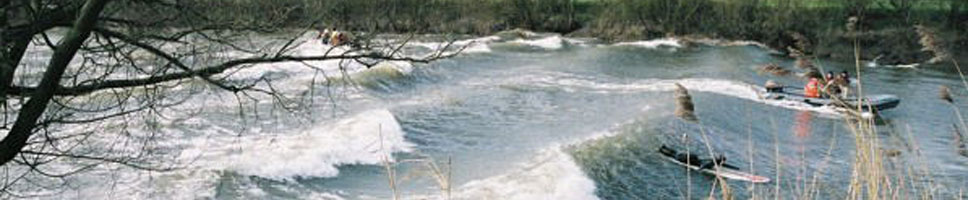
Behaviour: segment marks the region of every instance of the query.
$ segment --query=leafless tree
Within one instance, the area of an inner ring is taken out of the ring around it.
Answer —
[[[411,39],[379,40],[372,34],[359,36],[349,45],[334,47],[314,55],[295,54],[293,50],[302,45],[319,45],[308,42],[299,34],[261,43],[251,39],[254,35],[280,31],[273,21],[239,21],[202,12],[205,1],[153,0],[0,0],[0,101],[3,113],[0,146],[0,165],[6,168],[14,166],[27,170],[5,170],[0,179],[3,183],[0,189],[8,195],[18,196],[11,187],[32,176],[57,178],[71,175],[99,165],[111,164],[152,171],[172,170],[178,166],[163,161],[150,144],[159,135],[131,133],[122,128],[117,132],[83,131],[79,133],[60,130],[64,125],[96,123],[110,119],[142,117],[148,120],[164,117],[164,110],[184,102],[191,93],[176,95],[179,87],[211,87],[234,95],[240,100],[257,95],[268,96],[278,101],[281,107],[294,110],[299,109],[287,103],[289,95],[274,88],[271,78],[265,76],[253,79],[234,79],[232,74],[243,69],[264,66],[270,63],[295,62],[314,70],[321,70],[310,61],[338,60],[342,63],[353,63],[368,67],[384,61],[396,61],[425,63],[454,56],[463,50],[451,41],[439,49],[423,55],[404,54],[401,50]],[[29,50],[37,48],[52,54],[43,61],[46,66],[27,61]],[[53,170],[42,166],[59,162],[72,162],[76,168]],[[91,138],[119,137],[114,143],[93,142]],[[282,15],[293,10],[283,8],[264,11]]]

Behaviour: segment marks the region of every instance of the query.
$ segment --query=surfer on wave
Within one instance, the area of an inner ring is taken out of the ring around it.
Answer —
[[[725,156],[720,155],[716,156],[712,159],[701,159],[694,154],[688,153],[681,153],[664,145],[659,147],[659,152],[666,156],[671,157],[677,160],[682,163],[685,163],[689,165],[697,166],[701,169],[711,169],[715,166],[720,166],[732,169],[738,169],[737,167],[729,165],[725,163],[726,159]]]

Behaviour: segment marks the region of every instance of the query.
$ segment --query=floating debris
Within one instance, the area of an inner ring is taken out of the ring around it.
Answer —
[[[777,76],[786,76],[792,73],[790,72],[792,71],[783,68],[778,65],[778,64],[774,63],[770,63],[764,65],[760,67],[759,71],[761,74],[764,73],[768,73]]]
[[[884,156],[889,157],[895,157],[900,156],[902,152],[900,150],[894,149],[881,149],[883,153]]]

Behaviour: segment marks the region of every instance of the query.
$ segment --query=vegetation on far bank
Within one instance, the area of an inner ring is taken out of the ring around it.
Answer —
[[[914,63],[927,60],[931,57],[921,50],[914,25],[922,25],[936,29],[942,41],[952,49],[962,49],[968,42],[963,33],[968,32],[968,2],[961,0],[399,0],[395,1],[373,0],[339,0],[325,1],[291,0],[268,1],[254,0],[237,0],[233,1],[196,1],[203,12],[217,12],[227,20],[265,23],[269,26],[310,27],[320,28],[331,27],[347,30],[405,33],[447,33],[485,35],[508,29],[520,28],[537,31],[562,33],[573,36],[601,38],[610,41],[650,39],[672,35],[687,35],[716,38],[760,41],[783,51],[797,41],[795,35],[802,35],[813,43],[811,53],[826,57],[849,59],[853,54],[842,44],[849,44],[843,26],[851,15],[862,18],[860,43],[869,50],[861,53],[863,59],[881,58],[881,62],[889,64]]]

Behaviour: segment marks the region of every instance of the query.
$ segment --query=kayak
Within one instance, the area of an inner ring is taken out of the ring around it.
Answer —
[[[860,101],[855,97],[849,97],[842,99],[845,104],[838,104],[834,99],[826,98],[819,98],[807,97],[802,94],[802,92],[796,92],[800,88],[785,87],[783,92],[767,92],[763,99],[772,100],[789,101],[802,102],[814,106],[831,106],[851,108],[855,108],[860,103],[861,107],[866,111],[871,111],[870,108],[873,108],[875,112],[893,108],[899,105],[901,99],[896,96],[888,94],[868,95],[864,96]]]
[[[715,166],[715,165],[711,168],[702,168],[697,165],[693,165],[680,161],[674,157],[663,153],[661,156],[672,162],[685,167],[691,170],[698,171],[705,174],[722,177],[726,179],[745,181],[755,183],[765,183],[770,182],[770,179],[762,176],[759,176],[737,170],[730,166],[725,164],[721,166]]]

